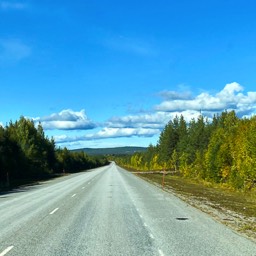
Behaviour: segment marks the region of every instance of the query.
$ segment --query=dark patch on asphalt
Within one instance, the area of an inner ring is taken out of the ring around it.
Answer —
[[[179,217],[175,219],[177,220],[181,220],[179,221],[184,220],[182,221],[187,220],[189,219],[185,217]]]

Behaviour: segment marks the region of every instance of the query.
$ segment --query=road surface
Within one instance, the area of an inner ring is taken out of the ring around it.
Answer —
[[[145,256],[156,255],[160,256],[189,255],[208,255],[242,256],[256,255],[256,244],[213,220],[209,216],[190,206],[173,195],[164,191],[111,163],[110,165],[87,172],[67,176],[45,182],[39,185],[24,188],[13,192],[0,195],[0,255],[40,256],[55,255],[62,256],[85,255],[107,256],[124,255]]]

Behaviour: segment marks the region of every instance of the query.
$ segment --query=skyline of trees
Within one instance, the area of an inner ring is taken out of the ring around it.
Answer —
[[[55,174],[66,172],[71,173],[106,165],[108,161],[105,157],[93,157],[89,156],[83,152],[73,152],[66,149],[56,148],[55,142],[52,137],[50,140],[45,134],[43,128],[40,124],[36,127],[33,121],[21,116],[19,120],[15,122],[10,121],[6,127],[0,127],[0,188],[11,185],[20,181],[31,180],[36,180],[50,177]]]
[[[217,183],[225,184],[236,189],[241,189],[250,190],[256,185],[256,115],[249,118],[238,118],[235,111],[225,111],[220,114],[214,116],[211,123],[207,118],[201,115],[196,119],[192,119],[187,123],[182,115],[176,117],[168,122],[160,134],[157,145],[150,145],[145,152],[136,153],[132,155],[114,157],[115,161],[122,166],[143,171],[157,171],[165,169],[185,177],[195,178]],[[65,148],[57,148],[53,139],[49,139],[45,134],[43,128],[40,124],[36,127],[33,121],[22,117],[18,121],[9,123],[6,127],[0,127],[0,187],[4,187],[10,182],[25,180],[36,180],[50,177],[50,176],[64,172],[71,173],[106,165],[108,161],[106,157],[92,157],[81,151],[76,153]]]
[[[160,170],[166,169],[182,176],[206,180],[206,181],[224,184],[236,189],[240,189],[251,190],[256,183],[256,116],[239,119],[234,111],[224,111],[219,115],[215,115],[211,122],[205,117],[201,115],[196,119],[191,119],[189,123],[186,123],[182,115],[176,117],[168,123],[160,134],[158,142],[156,146],[150,145],[145,153],[136,153],[132,156],[116,157],[116,161],[123,166],[143,171]]]

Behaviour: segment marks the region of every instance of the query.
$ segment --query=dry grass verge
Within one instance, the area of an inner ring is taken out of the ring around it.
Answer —
[[[217,185],[213,185],[209,183],[184,178],[170,175],[165,175],[165,184],[164,188],[166,191],[170,191],[183,200],[195,207],[209,214],[218,221],[230,227],[240,233],[250,238],[256,242],[256,195],[255,191],[249,192],[244,192],[234,191]],[[159,186],[162,186],[162,174],[140,174],[137,175]]]

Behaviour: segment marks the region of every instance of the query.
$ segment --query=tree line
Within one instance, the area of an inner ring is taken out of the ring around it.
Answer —
[[[183,116],[177,116],[167,124],[161,133],[158,142],[156,146],[150,145],[145,153],[136,153],[131,156],[120,157],[114,160],[126,167],[143,171],[156,170],[164,170],[171,171],[179,175],[186,177],[197,178],[212,182],[225,184],[236,189],[240,189],[251,190],[256,183],[256,116],[239,119],[234,111],[225,111],[218,115],[215,115],[210,123],[207,117],[201,115],[196,119],[191,119],[189,123],[185,121]]]
[[[89,156],[83,152],[76,152],[70,151],[66,148],[62,149],[56,147],[55,142],[53,138],[49,139],[45,134],[42,126],[40,123],[37,127],[32,120],[21,117],[19,120],[13,123],[12,121],[4,127],[0,126],[0,188],[14,184],[27,180],[36,180],[51,177],[52,175],[65,172],[70,173],[98,167],[108,164],[108,160],[103,157],[93,157]]]

